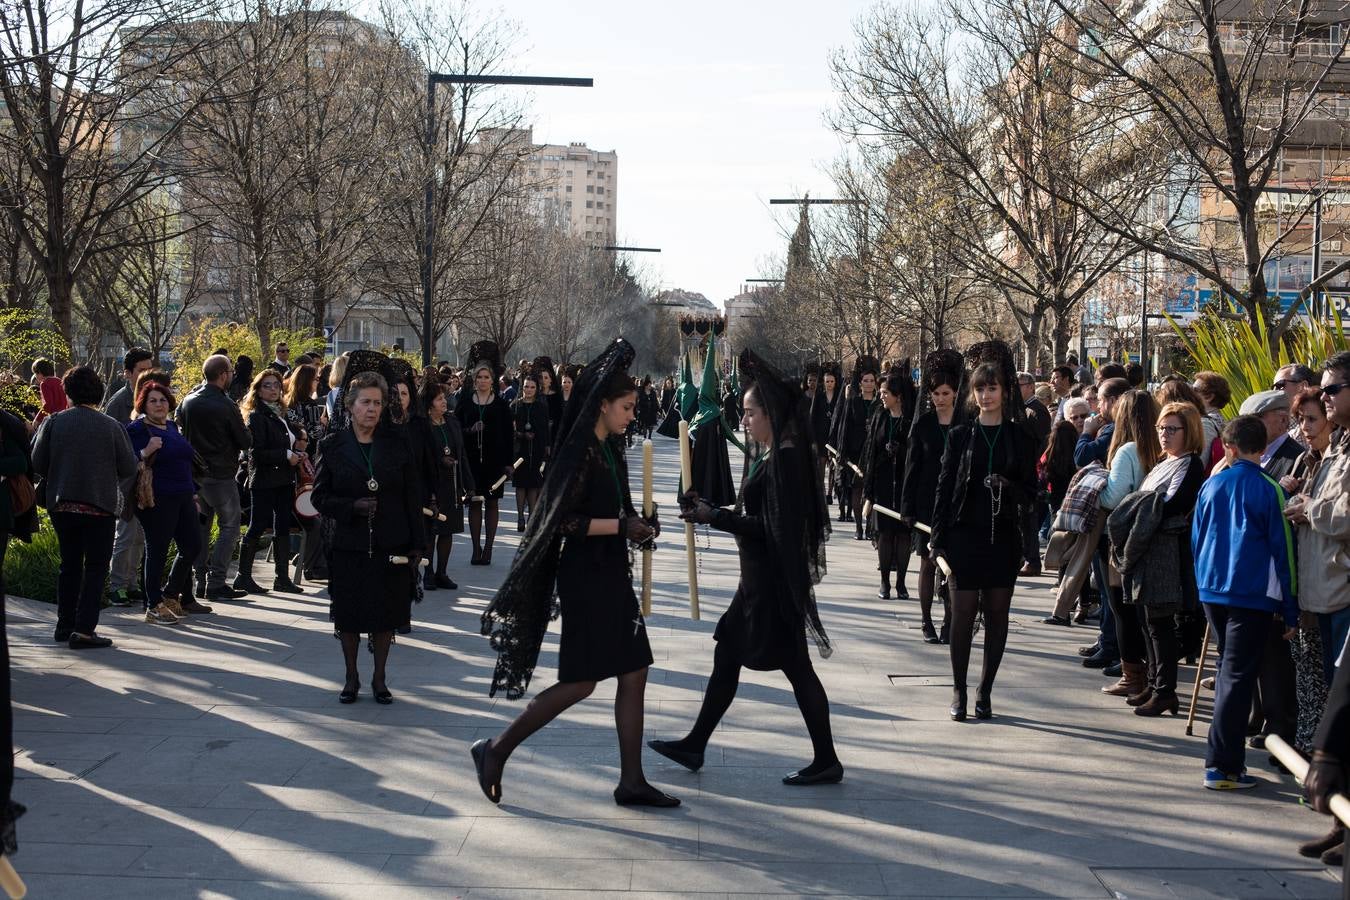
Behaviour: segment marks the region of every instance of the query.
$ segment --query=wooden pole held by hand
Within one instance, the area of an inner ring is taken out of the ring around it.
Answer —
[[[697,578],[697,566],[695,536],[695,527],[693,522],[686,521],[685,528],[690,607],[690,617],[694,620],[700,620]],[[682,420],[679,425],[680,460],[681,474],[681,489],[687,491],[692,487],[692,459],[688,423]]]
[[[492,487],[489,493],[494,493],[502,487],[508,478],[508,474],[503,474],[497,481],[493,483]],[[511,469],[512,473],[524,462],[524,458],[520,456],[512,465]]]
[[[653,444],[651,439],[644,439],[642,447],[642,477],[643,481],[642,506],[642,515],[647,518],[651,517],[654,511],[653,492]],[[652,574],[653,549],[643,549],[642,565],[641,609],[643,617],[651,615]]]

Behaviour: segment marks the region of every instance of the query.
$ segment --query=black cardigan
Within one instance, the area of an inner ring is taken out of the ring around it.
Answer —
[[[295,484],[295,467],[288,462],[291,448],[291,434],[288,426],[281,418],[266,407],[252,409],[247,422],[253,444],[249,453],[246,486],[250,489],[269,489]]]

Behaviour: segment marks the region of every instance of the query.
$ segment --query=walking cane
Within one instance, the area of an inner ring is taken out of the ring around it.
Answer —
[[[690,610],[690,618],[695,621],[700,619],[698,590],[695,527],[693,522],[686,521],[685,528],[687,555],[687,575],[689,586]],[[681,481],[682,490],[689,490],[692,483],[692,459],[688,423],[682,420],[679,424],[679,434]]]
[[[642,506],[643,517],[650,519],[653,514],[653,444],[650,438],[643,440],[642,471],[643,483]],[[652,574],[653,552],[652,547],[644,547],[642,554],[641,608],[643,617],[650,616],[651,609]]]
[[[1188,737],[1193,735],[1193,728],[1201,682],[1206,661],[1210,637],[1210,627],[1207,620],[1202,642],[1202,647],[1197,667],[1195,680],[1190,703],[1185,733]]]

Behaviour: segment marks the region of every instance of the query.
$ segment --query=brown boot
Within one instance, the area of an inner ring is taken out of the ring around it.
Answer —
[[[1329,833],[1320,838],[1301,844],[1298,848],[1299,855],[1310,858],[1320,858],[1323,854],[1344,842],[1344,828],[1333,820],[1334,824]]]
[[[1135,707],[1134,711],[1135,715],[1147,717],[1154,717],[1169,713],[1176,716],[1179,711],[1179,699],[1175,692],[1162,693],[1154,691],[1148,702]]]
[[[1154,695],[1154,688],[1150,685],[1146,683],[1142,690],[1138,693],[1129,695],[1126,701],[1128,706],[1137,707],[1147,704]]]
[[[1119,681],[1112,685],[1102,687],[1101,691],[1106,694],[1125,697],[1138,693],[1144,689],[1146,668],[1145,664],[1126,662],[1122,661],[1122,674]]]

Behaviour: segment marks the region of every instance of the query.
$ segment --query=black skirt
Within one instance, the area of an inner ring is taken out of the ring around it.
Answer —
[[[561,607],[561,632],[559,649],[558,678],[561,682],[597,681],[639,670],[652,664],[653,658],[639,601],[633,591],[625,540],[618,536],[579,536],[568,538],[562,550],[556,584]]]
[[[338,632],[361,633],[376,633],[390,631],[409,623],[414,592],[413,569],[408,565],[389,564],[387,550],[383,555],[377,550],[374,560],[363,553],[335,552],[330,561],[330,616]]]

